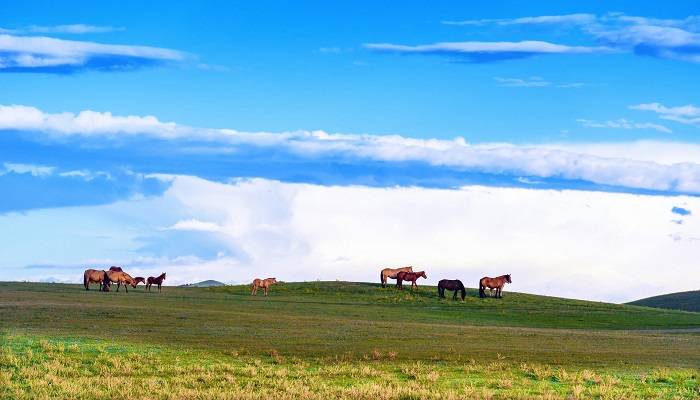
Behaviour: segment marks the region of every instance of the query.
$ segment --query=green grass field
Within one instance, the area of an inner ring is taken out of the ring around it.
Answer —
[[[634,301],[626,304],[648,307],[681,310],[696,312],[700,312],[700,291],[687,291],[651,297]]]
[[[468,290],[466,301],[439,300],[435,286],[403,291],[368,283],[336,282],[281,283],[271,288],[269,298],[250,296],[250,286],[198,287],[164,287],[162,294],[144,292],[144,287],[118,292],[85,291],[81,285],[0,282],[0,398],[278,398],[282,399],[363,398],[368,399],[537,398],[700,398],[700,313],[571,300],[506,292],[503,299],[480,299],[476,290]]]

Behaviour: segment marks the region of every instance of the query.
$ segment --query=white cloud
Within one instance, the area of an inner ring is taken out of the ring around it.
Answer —
[[[604,122],[600,122],[584,119],[578,119],[577,122],[583,123],[583,126],[597,128],[629,129],[652,129],[667,133],[671,133],[673,131],[664,126],[652,123],[640,123],[621,118],[616,121],[610,120]]]
[[[539,41],[523,41],[519,42],[445,42],[428,45],[409,46],[384,43],[365,44],[366,48],[379,51],[403,53],[409,54],[414,53],[418,54],[423,53],[440,53],[457,55],[461,54],[480,53],[521,53],[544,54],[570,54],[593,53],[608,52],[612,49],[602,47],[568,46]]]
[[[555,24],[558,25],[567,24],[580,25],[578,24],[584,25],[593,23],[597,21],[597,17],[592,14],[584,14],[573,14],[557,16],[549,16],[529,17],[517,18],[513,20],[500,22],[501,25],[522,25],[526,24],[537,25]]]
[[[491,174],[504,174],[515,177],[552,178],[566,180],[583,180],[597,184],[633,189],[700,193],[700,164],[693,158],[671,165],[660,165],[656,159],[634,160],[623,154],[611,159],[603,155],[578,152],[574,146],[564,150],[554,150],[546,145],[516,146],[508,144],[491,144],[471,145],[462,138],[451,140],[405,138],[397,135],[389,136],[331,134],[321,131],[302,131],[278,133],[254,133],[229,130],[201,129],[184,126],[171,122],[164,123],[152,116],[115,116],[110,113],[84,111],[77,114],[69,113],[49,114],[32,107],[14,106],[0,106],[0,130],[20,130],[34,132],[44,132],[50,136],[87,136],[111,140],[140,135],[170,140],[198,141],[202,143],[199,149],[185,148],[183,152],[200,152],[204,155],[215,154],[229,154],[243,144],[259,147],[278,148],[288,153],[290,157],[343,157],[349,160],[370,160],[396,163],[405,162],[421,162],[430,165]],[[639,123],[623,119],[602,123],[581,119],[584,126],[623,129],[652,129],[667,133],[671,132],[665,126],[649,123]],[[660,143],[660,149],[667,145]]]
[[[19,71],[36,70],[41,67],[63,67],[63,69],[42,69],[48,72],[71,73],[81,69],[114,70],[121,70],[125,68],[134,68],[166,62],[181,62],[191,57],[186,53],[169,49],[144,46],[115,45],[65,40],[48,37],[29,37],[0,34],[0,69]]]
[[[66,112],[55,114],[45,113],[33,107],[22,106],[18,105],[6,106],[0,105],[0,129],[17,130],[31,130],[54,134],[90,136],[95,135],[101,135],[111,137],[121,134],[148,134],[169,138],[184,135],[179,131],[183,128],[174,123],[162,123],[156,117],[150,116],[141,117],[137,116],[114,116],[108,112],[103,113],[91,111],[83,111],[77,114]]]
[[[104,33],[123,30],[125,28],[118,28],[107,26],[94,26],[82,24],[72,24],[70,25],[46,26],[40,26],[32,25],[23,30],[24,32],[31,33],[41,33],[76,34],[99,33]]]
[[[659,103],[649,103],[651,104],[630,105],[629,108],[634,110],[651,111],[655,112],[661,115],[660,118],[700,127],[700,108],[693,105],[688,105],[684,106],[667,108]]]
[[[8,172],[23,173],[28,173],[34,176],[48,176],[52,174],[55,170],[55,168],[46,166],[22,164],[3,162],[4,170],[0,170],[0,175]]]
[[[593,300],[626,301],[671,291],[694,290],[700,283],[700,278],[688,274],[700,254],[700,248],[692,238],[700,237],[700,220],[694,215],[686,216],[682,225],[675,224],[672,208],[681,202],[687,209],[700,209],[700,198],[647,196],[593,192],[466,187],[460,190],[404,188],[331,187],[253,179],[221,184],[190,177],[177,177],[162,198],[117,203],[105,206],[47,210],[1,216],[0,235],[6,245],[5,265],[77,265],[73,270],[39,269],[2,271],[7,278],[21,280],[43,275],[77,281],[85,265],[120,265],[137,275],[146,276],[168,271],[168,285],[215,279],[232,283],[246,283],[262,275],[289,281],[318,280],[343,280],[377,282],[381,267],[411,265],[428,273],[426,284],[435,285],[441,278],[458,278],[473,288],[480,277],[512,273],[514,283],[505,290]],[[178,237],[181,228],[195,235],[209,235],[214,229],[218,235],[205,237],[219,248],[212,256],[205,258],[184,252],[167,257],[142,251],[138,238],[159,235],[171,246],[181,249],[192,237]],[[35,241],[20,240],[23,230],[35,231]],[[681,284],[663,279],[668,275],[688,277]],[[101,232],[110,239],[88,237],[92,232]],[[41,243],[42,252],[36,252],[36,243]],[[55,221],[71,221],[69,227]],[[164,230],[157,226],[179,227]],[[55,238],[44,242],[43,236]]]

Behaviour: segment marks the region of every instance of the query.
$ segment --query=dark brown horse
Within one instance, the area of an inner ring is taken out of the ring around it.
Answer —
[[[115,266],[111,266],[109,269],[109,271],[115,271],[119,272],[123,271],[121,267]]]
[[[441,298],[445,298],[445,290],[454,290],[453,300],[457,300],[457,292],[461,290],[461,297],[464,301],[466,296],[466,291],[463,283],[459,280],[450,280],[444,279],[439,281],[438,285],[439,297]]]
[[[402,285],[403,281],[412,281],[411,287],[411,291],[414,285],[417,289],[417,286],[416,280],[420,277],[424,277],[422,278],[428,279],[424,271],[414,272],[408,272],[402,271],[397,274],[397,286],[399,289],[403,289]]]
[[[479,282],[479,292],[481,298],[485,298],[485,289],[488,287],[490,291],[490,297],[494,296],[493,295],[493,290],[496,289],[496,298],[502,298],[502,290],[506,283],[512,283],[511,276],[510,274],[506,274],[495,278],[486,277],[482,278]]]
[[[268,290],[269,286],[273,284],[277,284],[276,278],[268,278],[263,280],[258,278],[256,278],[252,283],[253,290],[252,291],[252,295],[256,295],[257,291],[259,287],[262,287],[264,291],[264,296],[267,297],[268,295]]]
[[[135,277],[133,278],[136,284],[141,283],[146,283],[146,279],[143,277]]]
[[[102,270],[89,269],[84,272],[84,282],[85,290],[89,290],[89,283],[100,283],[100,291],[109,292],[110,282],[106,272]]]
[[[157,277],[149,277],[146,281],[146,287],[150,293],[150,289],[153,284],[157,284],[158,292],[159,293],[161,293],[161,286],[166,277],[166,273],[164,271],[162,274]]]
[[[111,271],[106,271],[106,273],[108,280],[118,285],[116,290],[118,293],[120,286],[124,285],[126,291],[128,294],[128,284],[135,288],[137,283],[128,273],[121,271],[117,271],[109,270]]]
[[[397,268],[396,269],[388,268],[384,268],[380,273],[380,280],[383,287],[387,287],[387,282],[388,278],[397,279],[397,274],[402,271],[407,272],[413,272],[412,266],[407,267]]]

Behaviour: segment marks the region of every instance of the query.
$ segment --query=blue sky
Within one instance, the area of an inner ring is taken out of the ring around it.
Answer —
[[[228,283],[246,283],[264,275],[284,280],[333,279],[375,281],[380,267],[409,265],[428,271],[428,284],[443,278],[460,278],[474,286],[479,277],[513,273],[511,290],[605,301],[625,301],[667,292],[697,289],[700,279],[691,275],[700,252],[700,107],[697,99],[700,62],[700,18],[692,1],[585,2],[398,2],[155,2],[22,1],[0,4],[0,280],[77,282],[84,269],[121,265],[133,275],[155,276],[167,270],[170,285],[215,278]],[[664,275],[689,275],[682,287],[664,285]],[[573,288],[560,287],[561,280],[579,283]],[[627,283],[606,284],[609,275]]]

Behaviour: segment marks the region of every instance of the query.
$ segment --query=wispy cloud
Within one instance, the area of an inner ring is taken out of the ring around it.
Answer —
[[[598,122],[593,120],[583,119],[578,119],[577,122],[580,122],[584,127],[599,128],[604,128],[625,129],[629,130],[634,129],[651,129],[666,133],[671,133],[673,131],[664,126],[652,123],[641,123],[628,120],[624,118],[622,118],[615,121],[611,120],[603,122]]]
[[[186,53],[170,49],[142,46],[113,45],[90,42],[73,41],[41,36],[33,36],[29,37],[4,34],[0,34],[0,72],[37,72],[63,74],[70,74],[89,70],[108,71],[124,71],[183,62],[192,57]]]
[[[689,62],[700,62],[700,37],[698,33],[700,17],[695,16],[680,20],[667,20],[628,16],[617,13],[610,13],[600,17],[592,14],[574,14],[526,17],[511,19],[489,19],[458,21],[442,21],[442,24],[468,27],[479,27],[482,31],[490,26],[496,29],[507,27],[517,27],[519,36],[538,33],[543,28],[558,29],[560,39],[580,43],[580,34],[592,42],[589,46],[559,44],[529,40],[514,42],[472,42],[440,43],[414,46],[397,44],[366,44],[365,47],[376,52],[406,54],[439,55],[461,59],[474,63],[482,63],[531,58],[537,56],[556,54],[593,54],[630,53],[636,55],[679,60]],[[572,33],[567,37],[566,32]]]
[[[633,105],[628,108],[635,110],[648,111],[652,111],[660,114],[660,118],[674,121],[698,127],[700,127],[700,108],[693,105],[688,105],[684,106],[667,108],[659,103],[651,103],[647,104]]]
[[[495,77],[494,80],[499,83],[499,86],[514,87],[538,87],[551,86],[551,83],[541,78],[537,77],[530,78],[528,79],[508,78]]]
[[[615,50],[605,47],[568,46],[539,41],[522,41],[520,42],[446,42],[429,45],[412,46],[389,44],[365,44],[364,47],[375,52],[385,53],[408,54],[439,55],[452,57],[457,61],[476,63],[485,63],[519,59],[525,59],[544,55],[563,54],[586,54],[607,53]]]
[[[31,34],[77,34],[100,33],[105,33],[126,30],[122,27],[102,26],[96,26],[81,24],[72,24],[68,25],[46,26],[31,25],[23,28],[15,29],[8,29],[0,28],[0,33],[16,35]]]
[[[525,79],[515,78],[511,78],[493,77],[499,86],[508,87],[543,87],[566,88],[579,88],[592,85],[582,83],[552,83],[540,77],[533,77]]]

